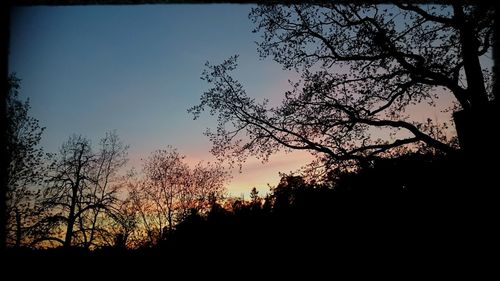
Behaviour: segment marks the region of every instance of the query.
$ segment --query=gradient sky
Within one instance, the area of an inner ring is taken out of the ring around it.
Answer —
[[[247,17],[252,5],[219,4],[215,5],[149,5],[127,6],[24,7],[12,9],[9,69],[22,79],[21,96],[31,98],[32,113],[46,128],[41,145],[49,152],[56,152],[61,144],[73,133],[83,134],[96,142],[106,131],[116,129],[123,142],[130,145],[130,165],[140,170],[141,160],[153,151],[171,145],[187,156],[187,160],[193,165],[200,160],[214,161],[209,151],[211,144],[203,134],[206,127],[214,127],[217,122],[206,115],[200,120],[193,121],[186,109],[199,103],[199,96],[209,87],[200,77],[206,61],[216,64],[234,54],[240,54],[239,67],[235,73],[249,94],[259,99],[266,97],[277,103],[288,86],[287,80],[295,74],[281,70],[281,66],[268,59],[259,61],[255,43],[260,36],[252,33],[253,25]],[[227,190],[234,195],[247,194],[254,185],[264,193],[268,191],[267,183],[274,185],[279,181],[278,171],[291,172],[312,159],[304,152],[273,156],[265,166],[255,159],[249,159],[241,174],[235,172]]]
[[[278,104],[289,87],[288,80],[296,78],[297,73],[285,71],[270,59],[259,59],[255,42],[261,38],[250,31],[255,27],[247,17],[252,5],[224,4],[198,5],[75,6],[67,7],[25,7],[12,9],[9,69],[22,79],[21,97],[30,97],[33,114],[46,128],[41,145],[49,152],[56,152],[61,144],[73,133],[82,134],[95,142],[109,130],[116,130],[123,141],[129,145],[130,166],[141,170],[141,160],[155,150],[171,145],[187,156],[187,160],[192,166],[200,160],[213,161],[214,157],[209,152],[212,143],[203,134],[206,128],[216,126],[216,120],[207,114],[195,122],[186,109],[199,103],[199,98],[209,87],[200,77],[206,61],[217,64],[235,54],[240,54],[239,65],[233,76],[243,84],[248,95],[257,99],[268,98],[272,104]],[[256,159],[248,159],[241,174],[235,171],[227,190],[234,195],[248,194],[254,185],[263,194],[269,191],[267,184],[276,185],[279,180],[278,172],[291,172],[308,163],[312,158],[307,152],[295,152],[288,154],[281,153],[271,157],[270,162],[263,165]],[[423,103],[408,108],[413,120],[423,122],[429,117],[440,123],[450,121],[450,112],[442,112],[454,99],[450,93],[442,93],[435,108]],[[482,58],[482,63],[491,67],[491,53]],[[452,125],[447,133],[455,134]]]

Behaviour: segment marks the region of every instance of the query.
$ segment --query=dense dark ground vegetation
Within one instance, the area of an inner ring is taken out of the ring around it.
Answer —
[[[411,154],[392,159],[382,159],[370,163],[356,173],[350,173],[339,176],[335,184],[319,184],[308,182],[299,176],[285,176],[265,199],[254,193],[250,202],[235,201],[228,209],[214,203],[207,216],[202,216],[193,211],[184,221],[177,225],[175,232],[165,238],[155,247],[128,250],[119,246],[98,249],[92,252],[77,248],[40,250],[26,249],[11,249],[6,253],[8,263],[29,263],[39,267],[45,262],[75,265],[75,260],[81,260],[86,266],[107,268],[111,262],[132,269],[142,265],[209,267],[215,270],[237,265],[248,270],[257,266],[298,265],[317,264],[333,269],[345,265],[377,264],[400,269],[417,266],[426,271],[434,267],[468,265],[483,258],[481,253],[490,247],[488,235],[493,235],[492,208],[485,194],[470,189],[475,184],[467,181],[472,173],[465,170],[459,157]]]

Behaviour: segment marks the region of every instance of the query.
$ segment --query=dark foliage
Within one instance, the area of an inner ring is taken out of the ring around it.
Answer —
[[[422,120],[410,111],[415,104],[435,105],[438,98],[455,97],[456,105],[450,104],[450,111],[462,110],[454,121],[460,140],[460,148],[474,154],[482,154],[482,144],[493,145],[490,128],[498,123],[491,121],[494,117],[491,66],[483,61],[491,50],[493,42],[495,7],[490,5],[476,5],[466,2],[444,1],[438,5],[420,5],[391,1],[388,6],[372,3],[318,3],[299,5],[260,5],[252,10],[249,16],[256,26],[254,31],[262,37],[257,43],[261,57],[273,59],[285,69],[297,71],[301,78],[290,82],[291,90],[283,92],[281,105],[273,106],[265,98],[261,103],[247,93],[233,72],[237,66],[237,56],[233,56],[218,65],[208,64],[201,77],[211,86],[201,96],[200,103],[189,110],[198,119],[205,110],[217,118],[218,126],[205,132],[213,144],[212,153],[222,159],[243,162],[249,155],[266,159],[280,150],[305,150],[311,152],[322,167],[330,168],[339,165],[356,165],[360,161],[399,153],[402,148],[426,147],[445,153],[453,153],[457,150],[456,140],[445,136],[449,125],[436,122],[430,118]]]
[[[244,258],[250,256],[267,259],[270,255],[274,258],[288,260],[305,260],[309,257],[325,256],[328,260],[345,262],[349,259],[359,259],[360,255],[375,259],[383,252],[392,263],[404,262],[400,258],[413,260],[421,254],[430,261],[443,257],[469,259],[464,255],[474,250],[471,239],[478,239],[477,234],[483,232],[485,224],[480,217],[484,209],[476,209],[475,197],[467,191],[463,181],[468,178],[466,172],[456,174],[461,161],[447,156],[414,154],[392,159],[381,159],[355,173],[341,175],[334,188],[309,183],[299,176],[286,176],[267,198],[272,207],[266,210],[262,205],[235,203],[232,213],[215,204],[206,220],[194,212],[179,225],[172,239],[164,244],[162,250],[183,253],[189,256],[210,255],[225,257]]]
[[[155,247],[127,250],[122,247],[102,248],[91,252],[79,249],[21,250],[9,253],[9,262],[22,260],[26,263],[48,261],[62,264],[79,258],[86,264],[108,269],[110,274],[148,276],[158,267],[170,268],[187,267],[195,269],[184,272],[187,276],[195,275],[214,276],[215,272],[222,275],[228,270],[250,270],[250,263],[258,263],[275,273],[281,270],[287,275],[315,268],[323,272],[370,265],[392,272],[408,269],[425,272],[447,268],[438,265],[443,262],[457,266],[471,266],[486,259],[478,254],[487,247],[493,229],[488,219],[491,206],[480,206],[477,194],[468,192],[470,184],[463,184],[470,177],[463,170],[457,175],[462,159],[454,159],[449,156],[415,154],[374,162],[354,173],[340,175],[332,188],[327,185],[308,182],[299,176],[284,176],[279,184],[261,201],[255,193],[256,198],[250,202],[235,201],[231,211],[214,202],[208,215],[202,216],[194,208],[177,227],[175,231]],[[111,262],[120,265],[116,270],[111,266]]]

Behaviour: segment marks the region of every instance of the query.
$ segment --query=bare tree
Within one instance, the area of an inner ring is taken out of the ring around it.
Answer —
[[[51,173],[48,180],[48,186],[44,191],[43,205],[51,210],[51,215],[44,220],[54,224],[53,233],[49,233],[39,241],[48,240],[58,241],[68,248],[74,244],[88,248],[94,243],[96,233],[104,230],[98,226],[101,215],[111,207],[117,200],[117,193],[119,185],[113,185],[119,170],[126,162],[127,147],[121,143],[115,132],[107,133],[100,143],[100,149],[98,153],[93,153],[90,140],[79,135],[73,135],[62,145],[58,157],[51,166]],[[64,238],[59,235],[61,226],[65,227]]]
[[[195,207],[196,211],[202,214],[206,214],[210,209],[210,200],[214,199],[217,201],[225,197],[225,184],[229,178],[228,172],[222,167],[220,163],[207,163],[199,162],[194,168],[191,173],[191,185],[195,195]]]
[[[51,236],[45,237],[44,238],[58,241],[66,247],[70,247],[72,243],[74,227],[77,219],[83,211],[79,206],[79,200],[83,199],[85,190],[90,182],[89,176],[91,163],[92,159],[91,144],[89,140],[80,135],[72,135],[61,147],[59,153],[59,157],[51,166],[52,173],[48,179],[49,187],[44,190],[44,205],[52,210],[53,214],[48,220],[53,221],[58,221],[65,226],[65,231],[64,238]]]
[[[108,221],[108,225],[107,226],[113,234],[114,241],[113,242],[113,246],[120,248],[135,248],[142,243],[137,239],[136,234],[138,227],[138,214],[133,203],[132,199],[129,195],[128,197],[118,203],[114,209],[110,214],[112,221]]]
[[[143,169],[145,178],[132,181],[129,188],[129,199],[137,215],[139,223],[137,227],[141,229],[147,238],[148,244],[153,245],[157,244],[159,240],[163,239],[174,229],[175,225],[187,217],[193,211],[203,214],[207,213],[210,207],[210,200],[221,199],[225,191],[224,185],[228,178],[228,174],[220,164],[204,163],[200,162],[192,170],[184,161],[185,156],[181,155],[177,150],[169,146],[166,150],[156,150],[145,160]]]
[[[143,245],[156,245],[159,235],[159,231],[160,227],[155,225],[160,225],[161,221],[155,222],[155,218],[162,218],[162,213],[149,198],[151,196],[146,191],[144,182],[138,180],[133,182],[129,183],[128,190],[128,197],[131,203],[133,212],[137,214],[138,226],[139,232],[138,236],[144,238],[140,238],[138,244]]]
[[[250,154],[267,160],[269,156],[281,149],[310,151],[317,156],[318,161],[328,167],[340,163],[353,163],[382,156],[413,145],[425,146],[444,153],[454,152],[456,148],[430,119],[426,122],[412,120],[405,110],[415,104],[425,102],[432,104],[439,96],[450,95],[454,97],[458,107],[472,115],[491,110],[489,103],[494,98],[491,89],[491,69],[480,63],[491,50],[495,9],[489,5],[465,5],[461,2],[450,1],[451,5],[421,5],[397,3],[390,5],[358,4],[283,5],[262,5],[251,10],[250,17],[257,27],[254,31],[262,34],[259,50],[262,57],[271,57],[286,69],[294,69],[301,73],[301,81],[292,84],[293,90],[285,92],[282,105],[270,108],[266,101],[259,103],[247,95],[241,84],[232,77],[230,72],[235,69],[237,56],[232,57],[217,66],[208,64],[202,78],[213,86],[202,95],[200,104],[189,109],[197,119],[205,108],[209,108],[212,115],[218,115],[217,131],[206,130],[213,144],[212,152],[220,158],[244,161]]]
[[[189,172],[188,166],[183,162],[184,156],[180,154],[174,149],[170,147],[166,150],[158,150],[151,154],[144,164],[144,172],[146,180],[143,187],[148,199],[153,202],[156,214],[156,219],[158,227],[158,233],[159,237],[166,235],[165,230],[169,232],[173,229],[177,206],[177,199],[183,188],[186,184],[185,179]]]
[[[90,189],[87,201],[83,200],[79,203],[85,202],[85,205],[79,204],[80,210],[89,205],[94,206],[86,213],[86,217],[80,216],[80,226],[84,240],[84,247],[89,248],[94,242],[96,232],[105,228],[105,225],[99,225],[100,217],[105,215],[110,211],[109,207],[117,203],[117,193],[122,186],[118,183],[120,179],[119,174],[120,169],[127,163],[127,153],[128,147],[121,142],[116,132],[108,132],[100,141],[99,151],[95,154],[92,168]],[[87,220],[88,224],[84,224],[85,220]]]

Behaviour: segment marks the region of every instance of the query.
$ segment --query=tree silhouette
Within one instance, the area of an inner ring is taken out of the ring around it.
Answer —
[[[293,90],[285,92],[281,106],[270,108],[266,101],[259,103],[247,95],[241,84],[232,77],[230,72],[236,68],[237,56],[231,57],[219,65],[208,65],[201,77],[213,86],[201,96],[201,103],[189,110],[197,118],[204,109],[209,108],[211,114],[218,116],[217,131],[206,131],[213,144],[212,152],[219,157],[242,161],[250,155],[261,157],[265,160],[273,153],[283,148],[291,150],[309,150],[328,167],[339,162],[354,163],[366,159],[374,159],[414,145],[423,146],[446,153],[455,152],[455,147],[437,127],[441,126],[430,121],[422,122],[409,119],[404,110],[417,103],[427,102],[432,104],[439,96],[452,95],[462,110],[474,114],[491,110],[489,104],[492,98],[490,69],[481,65],[481,60],[491,49],[495,8],[488,5],[469,5],[453,2],[448,5],[417,5],[398,3],[393,5],[351,4],[285,5],[262,5],[251,10],[250,19],[257,25],[254,31],[263,34],[258,49],[262,57],[271,57],[285,68],[301,72],[301,81],[292,84]],[[383,130],[388,134],[373,133]],[[481,139],[472,132],[470,136]]]
[[[154,151],[144,162],[144,178],[131,185],[129,192],[130,199],[137,212],[147,237],[147,244],[151,246],[156,245],[162,240],[170,236],[177,224],[192,216],[193,212],[197,215],[206,215],[213,209],[212,204],[223,197],[225,191],[224,184],[228,178],[228,174],[221,165],[200,162],[192,170],[184,161],[185,156],[180,154],[177,150],[170,146],[166,149]]]
[[[50,172],[47,181],[48,185],[45,189],[42,205],[52,213],[43,220],[49,225],[47,232],[35,242],[54,241],[61,243],[64,247],[79,246],[88,248],[94,244],[98,232],[105,232],[99,228],[99,221],[103,214],[110,211],[110,207],[118,201],[117,196],[119,185],[113,185],[117,172],[126,163],[127,147],[121,143],[115,132],[109,132],[100,140],[100,148],[97,153],[93,152],[90,140],[80,135],[73,135],[62,145],[58,156],[51,165]]]
[[[223,198],[225,191],[225,183],[228,178],[228,174],[219,163],[206,163],[200,162],[192,169],[190,169],[188,177],[186,180],[187,185],[182,191],[180,195],[180,219],[191,215],[193,211],[201,215],[207,214],[211,207],[210,204],[210,199],[214,198],[217,200]]]
[[[183,161],[185,156],[181,155],[174,149],[158,150],[151,154],[144,164],[144,171],[146,179],[143,191],[147,194],[147,198],[153,202],[156,215],[158,238],[164,237],[165,230],[171,232],[175,222],[175,215],[177,208],[177,200],[182,188],[186,186],[184,180],[188,171],[188,167]]]
[[[112,220],[108,221],[106,227],[111,234],[114,239],[112,245],[117,248],[135,248],[141,244],[137,236],[138,228],[138,213],[133,203],[131,195],[130,195],[121,201],[119,201],[110,213]]]
[[[101,138],[98,151],[94,153],[91,172],[91,184],[89,187],[89,195],[86,202],[79,202],[80,211],[88,206],[95,206],[88,209],[79,219],[79,226],[83,240],[83,247],[88,248],[95,244],[96,236],[105,232],[107,222],[101,222],[104,214],[110,214],[111,208],[115,203],[120,204],[117,199],[117,195],[118,189],[122,187],[118,184],[112,184],[119,181],[118,171],[128,162],[127,153],[128,147],[121,142],[116,132],[107,132],[103,138]]]
[[[256,188],[257,187],[253,187],[251,190],[250,195],[251,200],[250,203],[250,209],[253,211],[260,211],[260,210],[262,206],[262,198],[257,194],[259,193]]]
[[[7,130],[6,134],[7,138],[6,148],[9,156],[7,170],[7,176],[8,180],[7,187],[7,244],[18,247],[27,243],[26,237],[29,232],[31,227],[35,224],[35,219],[40,210],[35,207],[35,200],[39,195],[37,185],[41,183],[44,172],[44,154],[43,150],[39,145],[44,128],[39,126],[39,121],[29,115],[29,111],[30,107],[29,100],[22,101],[19,96],[20,80],[13,74],[8,77],[9,89],[6,101],[6,118]]]
[[[61,157],[51,164],[53,173],[48,180],[50,185],[44,192],[44,200],[43,204],[47,207],[54,210],[55,214],[50,219],[51,222],[64,224],[66,226],[64,238],[54,237],[47,238],[61,243],[66,247],[70,247],[72,243],[74,227],[80,214],[77,209],[79,199],[85,196],[83,193],[87,184],[90,179],[87,177],[90,172],[90,164],[92,160],[91,147],[90,140],[78,135],[73,135],[62,145],[59,153]]]

